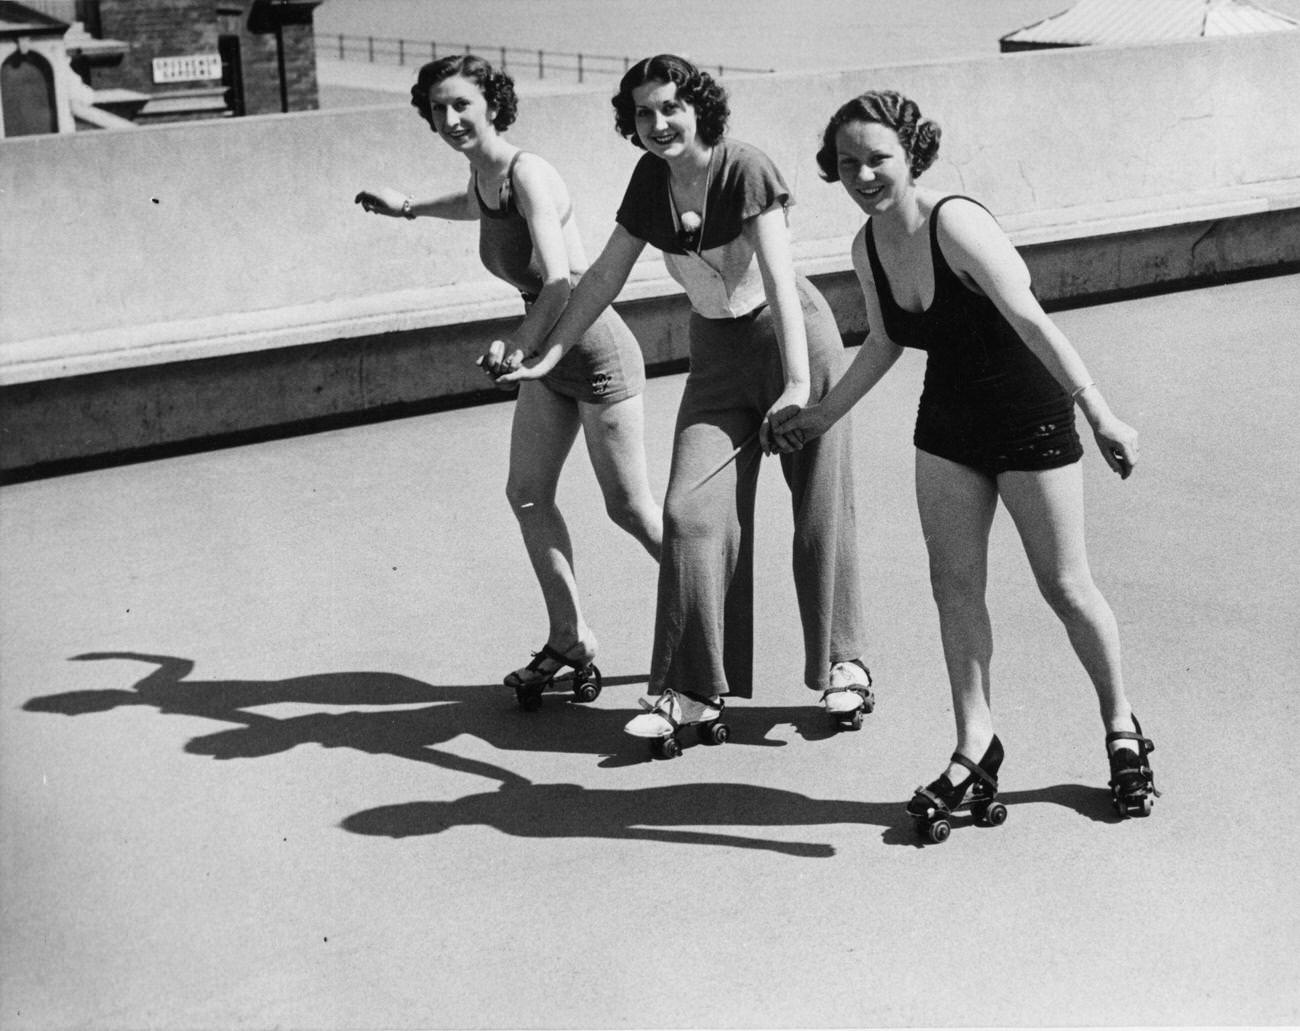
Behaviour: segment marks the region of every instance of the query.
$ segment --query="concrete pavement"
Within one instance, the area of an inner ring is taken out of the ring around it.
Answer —
[[[5,487],[0,502],[0,1028],[812,1027],[1021,1025],[1294,1024],[1300,1020],[1300,917],[1289,787],[1300,773],[1295,696],[1299,374],[1290,353],[1300,278],[1292,275],[1058,314],[1115,408],[1143,432],[1143,464],[1126,484],[1111,476],[1091,445],[1086,461],[1091,559],[1122,626],[1130,694],[1150,736],[1160,798],[1152,819],[1116,823],[1109,808],[1102,734],[1089,684],[1034,586],[1005,512],[994,526],[995,709],[1008,753],[1002,783],[1011,816],[1001,829],[958,826],[946,845],[921,847],[900,813],[914,786],[935,776],[952,747],[951,715],[912,493],[910,436],[922,361],[910,355],[857,413],[860,505],[878,704],[861,733],[831,733],[803,687],[789,560],[788,496],[769,462],[759,499],[757,698],[729,710],[733,741],[658,762],[620,732],[646,682],[655,567],[607,521],[580,445],[561,486],[607,686],[591,706],[550,695],[541,713],[521,714],[499,679],[541,643],[540,599],[502,493],[510,405],[495,405]],[[652,380],[646,395],[652,481],[661,495],[680,376]]]

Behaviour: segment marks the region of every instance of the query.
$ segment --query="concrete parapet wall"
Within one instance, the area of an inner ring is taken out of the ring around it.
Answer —
[[[406,404],[425,404],[470,396],[482,386],[466,359],[520,308],[516,296],[480,268],[475,225],[367,217],[351,201],[358,188],[386,184],[421,193],[461,188],[467,171],[408,107],[399,105],[0,142],[0,224],[10,245],[0,248],[0,385],[6,401],[0,437],[5,469]],[[1041,296],[1059,301],[1197,280],[1300,262],[1300,121],[1286,117],[1300,73],[1300,33],[1278,33],[1137,48],[1088,48],[814,75],[790,73],[731,81],[733,134],[770,152],[795,192],[792,226],[799,265],[827,290],[847,335],[862,331],[862,314],[848,270],[847,243],[862,221],[837,188],[820,181],[813,157],[823,122],[840,102],[866,88],[901,88],[944,126],[942,152],[926,183],[978,196],[995,212],[1030,260]],[[614,133],[606,87],[525,98],[511,139],[548,157],[568,180],[592,256],[608,234],[628,175],[640,152]],[[684,353],[684,305],[657,257],[648,253],[620,303],[654,364],[678,362]],[[70,420],[85,424],[61,443],[47,431]]]

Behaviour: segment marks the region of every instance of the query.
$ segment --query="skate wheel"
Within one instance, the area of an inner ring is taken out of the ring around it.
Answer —
[[[573,697],[575,701],[586,703],[594,701],[599,695],[601,691],[601,686],[598,672],[594,679],[589,679],[590,674],[595,668],[590,666],[589,670],[585,670],[575,673],[573,688]]]
[[[602,688],[602,677],[598,668],[593,664],[580,670],[574,670],[573,696],[576,701],[586,703],[592,702],[600,695]]]
[[[729,739],[729,727],[720,721],[715,720],[698,725],[697,732],[700,739],[703,743],[710,745],[721,745]]]
[[[942,843],[948,839],[951,831],[951,824],[945,819],[941,819],[927,825],[926,830],[927,836],[930,841],[937,844]]]
[[[1142,799],[1140,810],[1140,815],[1144,816],[1148,816],[1151,814],[1153,807],[1153,801],[1151,797],[1147,796]]]
[[[666,737],[652,740],[651,751],[656,758],[671,759],[680,755],[680,746],[675,737]]]
[[[845,725],[850,729],[854,731],[860,730],[863,724],[863,719],[864,709],[858,709],[850,716]]]
[[[1000,826],[1006,821],[1007,815],[1007,809],[1002,803],[994,802],[989,806],[984,815],[985,822],[990,826]]]

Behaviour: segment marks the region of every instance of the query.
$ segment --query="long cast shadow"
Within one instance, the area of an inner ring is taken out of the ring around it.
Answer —
[[[279,680],[192,680],[194,661],[174,656],[118,651],[75,655],[71,661],[135,661],[155,667],[130,688],[67,692],[28,699],[24,710],[76,716],[144,705],[164,714],[192,716],[236,725],[229,729],[193,738],[185,744],[185,751],[222,760],[257,758],[281,753],[308,744],[393,756],[511,784],[528,784],[527,778],[496,764],[465,758],[441,746],[462,735],[476,736],[501,751],[554,752],[595,755],[607,766],[650,761],[643,743],[621,733],[629,712],[569,702],[571,695],[559,681],[539,712],[524,713],[515,704],[513,692],[499,684],[435,685],[398,674],[368,671],[323,673]],[[769,737],[771,729],[792,722],[790,710],[781,708],[747,709],[733,742],[777,748],[785,743]],[[254,709],[283,703],[329,706],[392,706],[391,711],[318,712],[280,718]],[[606,689],[646,682],[645,676],[605,677]]]
[[[628,712],[569,703],[565,693],[551,694],[541,712],[523,713],[514,704],[513,693],[498,685],[435,686],[406,676],[379,672],[338,672],[275,680],[189,680],[195,662],[178,657],[129,652],[94,652],[73,657],[75,661],[130,660],[155,666],[129,690],[112,689],[68,692],[32,698],[24,706],[25,711],[83,715],[132,706],[235,724],[233,728],[193,738],[184,745],[186,752],[224,760],[264,757],[309,744],[402,758],[496,781],[503,790],[467,796],[451,802],[414,802],[362,811],[343,820],[342,827],[355,833],[399,837],[438,833],[452,826],[482,824],[519,836],[624,838],[762,849],[810,858],[834,855],[832,846],[819,843],[791,843],[695,829],[704,826],[805,826],[850,823],[882,826],[885,844],[920,846],[899,801],[884,803],[815,799],[793,792],[742,784],[701,783],[632,791],[586,789],[575,785],[538,784],[501,765],[461,756],[440,746],[463,734],[474,735],[500,750],[552,751],[603,756],[602,766],[650,761],[642,743],[621,733]],[[781,746],[768,736],[776,726],[793,726],[804,738],[828,734],[825,716],[812,710],[754,706],[729,712],[733,745]],[[1042,802],[1065,806],[1095,820],[1115,820],[1106,791],[1081,785],[1062,785],[1000,795],[1008,805]],[[346,706],[408,706],[387,711],[322,712],[279,718],[252,709],[282,703]],[[606,687],[643,683],[644,677],[605,678]]]
[[[574,784],[535,784],[516,789],[469,795],[453,801],[416,801],[377,807],[352,814],[341,823],[345,829],[358,834],[396,838],[437,834],[456,827],[484,825],[509,835],[523,837],[620,839],[736,847],[776,852],[806,858],[827,858],[836,854],[833,846],[823,843],[778,841],[699,827],[809,827],[841,824],[883,827],[883,843],[921,848],[926,846],[905,814],[905,800],[877,802],[818,799],[794,792],[748,784],[704,782],[626,791],[584,788]],[[1038,802],[1059,805],[1103,821],[1110,798],[1105,790],[1072,784],[999,795],[1010,808]],[[956,818],[957,823],[971,822],[963,815]]]

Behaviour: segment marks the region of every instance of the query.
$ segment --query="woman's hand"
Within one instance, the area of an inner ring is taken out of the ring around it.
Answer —
[[[1136,430],[1111,414],[1093,425],[1094,436],[1103,456],[1112,470],[1120,475],[1122,479],[1127,479],[1131,474],[1138,461],[1138,434]]]
[[[810,391],[807,383],[787,384],[781,395],[769,408],[759,429],[759,442],[765,454],[772,454],[779,449],[774,438],[774,419],[777,413],[782,413],[791,410],[797,411],[807,405]]]
[[[824,434],[829,428],[819,404],[801,408],[791,406],[773,411],[769,416],[772,450],[784,454],[799,450],[808,442]]]
[[[554,369],[563,355],[562,348],[557,344],[549,347],[539,355],[528,356],[532,359],[528,364],[523,364],[524,359],[521,352],[514,352],[520,357],[514,367],[503,372],[497,378],[497,386],[514,385],[524,381],[541,379]]]
[[[393,189],[384,187],[374,190],[363,190],[356,195],[354,202],[361,205],[364,211],[394,217],[405,217],[404,206],[409,199],[407,195]]]
[[[518,388],[514,381],[505,381],[502,377],[519,369],[523,360],[523,351],[502,340],[494,340],[486,353],[476,359],[476,364],[490,377],[497,388],[510,391]]]

